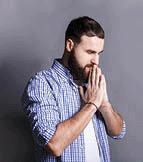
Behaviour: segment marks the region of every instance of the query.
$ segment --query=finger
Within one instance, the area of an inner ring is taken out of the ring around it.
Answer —
[[[99,81],[101,73],[101,69],[100,68],[96,68],[96,78],[95,81],[96,87],[97,89],[99,85]]]
[[[89,71],[88,83],[88,87],[91,87],[91,83],[92,85],[91,80],[92,74],[92,70]]]
[[[104,82],[105,78],[103,74],[100,75],[99,88],[102,88],[103,90],[104,86]]]
[[[105,76],[103,78],[103,84],[104,92],[107,93],[106,83]]]
[[[106,92],[106,84],[105,77],[104,75],[103,80],[104,89]]]
[[[93,65],[92,72],[92,84],[91,82],[92,86],[95,86],[95,82],[96,74],[96,67],[97,66]]]
[[[103,82],[104,93],[104,97],[107,102],[108,100],[107,90],[106,83],[105,76],[104,75]]]

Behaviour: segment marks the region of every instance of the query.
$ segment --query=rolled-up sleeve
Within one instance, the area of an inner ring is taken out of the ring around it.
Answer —
[[[43,147],[45,146],[54,134],[55,133],[57,124],[60,122],[60,113],[56,103],[56,100],[53,93],[51,85],[46,81],[47,80],[40,77],[36,76],[30,80],[22,98],[23,108],[24,111],[26,115],[31,126],[33,135],[36,142],[38,144]]]
[[[118,136],[110,136],[111,138],[119,140],[123,138],[126,133],[126,124],[124,120],[123,121],[123,126],[121,134]]]

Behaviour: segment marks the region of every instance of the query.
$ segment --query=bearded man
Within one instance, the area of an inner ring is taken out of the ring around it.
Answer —
[[[55,59],[51,69],[41,71],[31,78],[25,90],[22,100],[24,111],[30,123],[35,143],[35,161],[40,162],[110,162],[110,156],[107,135],[115,139],[122,139],[125,133],[125,123],[120,115],[114,111],[108,99],[105,76],[102,73],[101,69],[98,67],[100,54],[103,52],[104,44],[104,32],[101,26],[98,22],[91,18],[84,16],[73,20],[69,23],[65,36],[65,48],[63,56],[61,59]]]

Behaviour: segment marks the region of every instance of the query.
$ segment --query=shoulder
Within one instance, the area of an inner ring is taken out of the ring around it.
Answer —
[[[38,72],[35,74],[29,79],[28,86],[33,85],[35,86],[33,87],[44,85],[42,86],[46,86],[49,87],[53,89],[52,87],[59,86],[61,83],[60,84],[61,80],[55,71],[51,68],[48,69],[44,70],[41,70],[43,71]]]

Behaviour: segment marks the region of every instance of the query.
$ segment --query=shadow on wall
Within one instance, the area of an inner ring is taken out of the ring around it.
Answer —
[[[0,121],[0,131],[1,129],[0,138],[0,161],[3,162],[34,162],[33,153],[33,141],[30,129],[23,112],[21,106],[20,100],[24,89],[28,81],[32,74],[33,74],[40,69],[40,64],[37,60],[31,59],[25,61],[22,59],[17,58],[13,56],[10,57],[12,58],[4,58],[0,66]]]

